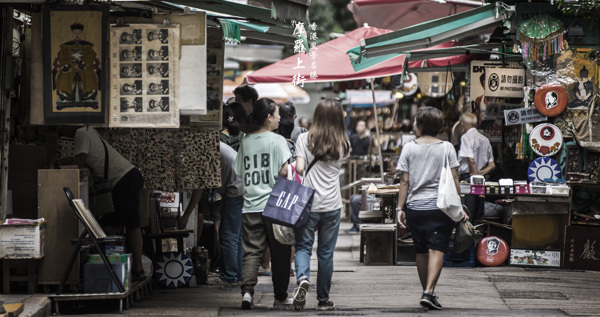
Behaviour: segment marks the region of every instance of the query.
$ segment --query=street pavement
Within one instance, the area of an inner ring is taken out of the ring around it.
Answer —
[[[315,284],[310,285],[306,307],[300,311],[271,309],[274,300],[270,277],[260,275],[254,299],[257,309],[250,311],[240,311],[241,297],[239,286],[220,285],[215,277],[210,277],[206,285],[194,285],[193,280],[189,287],[178,289],[168,289],[155,286],[154,291],[124,310],[121,315],[134,316],[309,316],[317,315],[332,316],[424,316],[428,315],[445,316],[600,316],[600,272],[556,269],[525,268],[509,266],[464,268],[444,266],[436,291],[444,310],[438,311],[428,311],[420,307],[419,300],[422,292],[415,265],[377,266],[366,266],[359,262],[360,235],[350,235],[345,232],[352,224],[343,221],[336,249],[333,283],[330,295],[336,306],[336,311],[320,312],[313,309],[317,306]],[[108,301],[87,302],[75,302],[69,306],[61,306],[61,313],[73,315],[119,316],[117,303]],[[26,300],[26,312],[19,316],[39,316],[49,308],[43,294],[30,295],[5,295],[3,300],[8,301]],[[315,283],[317,265],[314,253],[311,265],[311,274]],[[289,292],[291,297],[295,286],[295,278],[291,277]],[[40,305],[36,313],[35,305]]]

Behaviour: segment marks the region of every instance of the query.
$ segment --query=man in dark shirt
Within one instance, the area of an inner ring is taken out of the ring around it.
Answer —
[[[366,121],[361,119],[356,122],[355,130],[355,134],[351,136],[350,141],[352,149],[351,155],[364,155],[368,154],[370,145],[370,136],[367,134]]]

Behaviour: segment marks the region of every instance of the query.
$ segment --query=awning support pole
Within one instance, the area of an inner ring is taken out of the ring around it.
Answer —
[[[373,103],[373,111],[376,130],[377,144],[378,153],[379,159],[380,169],[381,183],[384,183],[384,169],[382,155],[381,145],[380,132],[378,122],[377,112],[377,108],[375,96],[374,82],[374,78],[371,78],[371,87]]]

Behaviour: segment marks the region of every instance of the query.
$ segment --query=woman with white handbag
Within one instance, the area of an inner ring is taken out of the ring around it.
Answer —
[[[459,165],[455,150],[451,144],[435,137],[444,125],[444,114],[439,110],[432,107],[421,107],[417,112],[414,123],[414,131],[418,138],[403,147],[398,163],[397,168],[402,173],[398,198],[397,216],[400,227],[410,229],[416,253],[416,261],[418,274],[423,290],[420,305],[429,309],[442,310],[434,291],[441,272],[444,254],[448,248],[451,234],[456,222],[468,216],[462,211],[459,194],[458,176],[456,170]]]

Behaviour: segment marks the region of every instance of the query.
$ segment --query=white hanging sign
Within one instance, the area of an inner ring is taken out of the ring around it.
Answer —
[[[525,78],[525,70],[521,68],[506,68],[486,67],[485,96],[490,97],[517,98],[523,98],[524,94]]]

